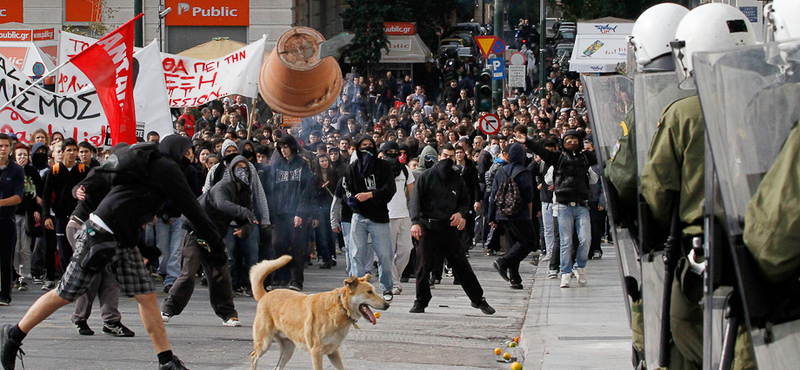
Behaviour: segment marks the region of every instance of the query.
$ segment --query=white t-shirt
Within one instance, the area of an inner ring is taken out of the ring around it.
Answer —
[[[395,178],[396,188],[397,189],[392,199],[387,205],[390,219],[396,219],[410,217],[405,189],[406,185],[414,184],[415,180],[411,170],[406,165],[406,173],[409,175],[407,179],[403,171]]]

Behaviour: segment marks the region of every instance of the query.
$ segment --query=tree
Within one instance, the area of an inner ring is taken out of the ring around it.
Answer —
[[[64,31],[98,39],[103,37],[111,30],[106,22],[112,20],[117,10],[109,7],[106,0],[93,0],[92,9],[91,22],[87,22],[85,26],[74,26],[70,24],[64,26]]]
[[[388,50],[388,39],[385,34],[384,27],[384,22],[392,11],[391,0],[346,0],[346,8],[342,14],[344,28],[352,32],[355,36],[351,45],[345,53],[354,67],[361,73],[366,72],[380,62],[382,49]]]
[[[603,1],[589,0],[564,0],[558,2],[562,3],[564,18],[570,21],[581,20],[587,20],[610,16],[627,19],[635,19],[647,8],[658,3],[667,2],[656,0],[607,0]],[[552,6],[556,1],[550,0]]]

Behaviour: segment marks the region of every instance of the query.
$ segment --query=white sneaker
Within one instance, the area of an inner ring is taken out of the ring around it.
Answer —
[[[585,268],[578,268],[575,270],[575,274],[580,285],[586,285],[587,283],[586,273],[585,272]]]
[[[571,274],[562,273],[560,287],[563,288],[568,288],[570,287],[570,283],[572,278]]]
[[[242,325],[238,319],[239,318],[233,317],[235,318],[231,318],[225,321],[223,321],[223,326],[232,327],[241,327]]]
[[[165,323],[169,323],[170,319],[171,319],[171,315],[166,314],[165,312],[161,312],[161,317],[163,322]]]
[[[393,295],[400,295],[402,292],[402,287],[398,285],[398,286],[393,287],[392,292]]]

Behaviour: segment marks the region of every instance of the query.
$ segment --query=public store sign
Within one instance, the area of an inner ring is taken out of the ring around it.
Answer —
[[[250,7],[249,0],[166,0],[166,7],[171,7],[172,11],[165,17],[165,25],[170,26],[249,26],[250,22],[249,11]]]
[[[23,0],[2,0],[0,3],[0,23],[15,22],[23,23]]]
[[[388,35],[412,35],[416,34],[416,22],[384,22],[385,34]]]
[[[64,11],[65,21],[71,23],[94,22],[102,22],[103,4],[103,0],[65,0],[65,7]]]
[[[32,30],[19,30],[15,29],[9,30],[4,30],[0,29],[0,41],[15,41],[24,42],[53,40],[55,32],[53,28],[48,29]]]

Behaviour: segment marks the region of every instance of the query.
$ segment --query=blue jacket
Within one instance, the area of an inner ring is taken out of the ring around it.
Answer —
[[[497,171],[494,178],[491,191],[493,195],[492,199],[496,198],[497,192],[504,180],[510,176],[514,178],[514,180],[518,187],[524,204],[522,211],[516,215],[511,217],[504,217],[498,212],[494,201],[489,202],[489,221],[520,220],[531,220],[531,215],[528,208],[528,203],[534,203],[534,199],[535,195],[533,179],[529,171],[525,165],[525,148],[520,144],[516,143],[509,149],[508,160],[508,164]]]
[[[25,174],[23,168],[10,160],[5,169],[0,172],[0,199],[4,199],[12,197],[16,194],[22,200],[24,193],[24,178]],[[8,206],[0,207],[0,219],[7,220],[13,220],[15,216],[16,205],[12,206]]]

